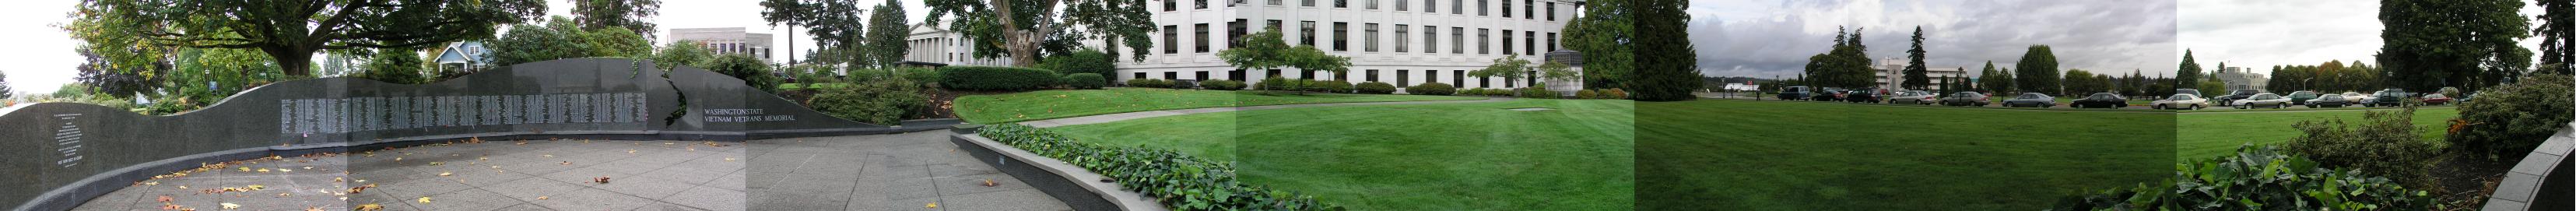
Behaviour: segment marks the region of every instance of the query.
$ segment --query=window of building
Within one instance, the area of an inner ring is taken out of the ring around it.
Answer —
[[[1368,69],[1370,70],[1366,70],[1366,73],[1365,77],[1366,81],[1371,82],[1379,82],[1378,75],[1378,70],[1372,69]]]
[[[1348,8],[1348,1],[1350,0],[1333,0],[1333,6],[1336,8]]]
[[[1422,39],[1425,41],[1424,53],[1436,53],[1438,48],[1437,49],[1436,35],[1438,35],[1437,30],[1440,27],[1432,26],[1424,26],[1424,31]]]
[[[1163,34],[1164,53],[1169,54],[1174,54],[1178,53],[1177,29],[1177,25],[1166,25],[1163,29],[1164,33]]]
[[[1515,54],[1513,46],[1511,42],[1509,42],[1514,36],[1513,30],[1502,30],[1502,37],[1501,42],[1502,48],[1501,50],[1502,54],[1508,55]]]
[[[1177,7],[1176,5],[1178,0],[1163,0],[1163,5],[1164,11],[1176,11]]]
[[[1534,31],[1524,31],[1522,38],[1524,41],[1523,45],[1525,49],[1524,50],[1524,55],[1536,55],[1538,53],[1535,40],[1536,40],[1535,33]]]
[[[1452,48],[1451,52],[1454,54],[1464,54],[1464,43],[1463,34],[1464,30],[1463,27],[1451,27],[1452,43]]]
[[[1170,80],[1179,79],[1177,73],[1178,72],[1166,71],[1164,75],[1164,79]]]
[[[1147,73],[1143,72],[1134,72],[1132,78],[1129,79],[1146,79],[1147,75]]]
[[[1209,75],[1209,71],[1195,71],[1194,78],[1190,79],[1193,80],[1204,81],[1210,79]]]
[[[1315,76],[1316,70],[1301,70],[1298,78],[1301,79],[1315,79]]]
[[[1246,0],[1233,0],[1228,4],[1225,6],[1229,7],[1233,7],[1242,4],[1246,4]]]
[[[1509,18],[1513,16],[1512,11],[1508,9],[1514,4],[1508,0],[1500,0],[1502,4],[1501,7],[1502,13],[1501,17]]]
[[[1459,14],[1463,14],[1463,0],[1452,0],[1452,9],[1451,11],[1453,15]],[[1437,0],[1430,0],[1435,1]]]
[[[1424,12],[1429,13],[1434,13],[1438,12],[1437,7],[1437,0],[1423,0],[1424,4],[1425,2]]]
[[[1209,28],[1208,24],[1202,23],[1198,24],[1194,24],[1194,31],[1195,39],[1194,52],[1199,53],[1205,53],[1209,52],[1209,34],[1208,30]]]
[[[1397,82],[1393,85],[1397,87],[1405,87],[1409,86],[1409,74],[1410,74],[1409,70],[1397,70]]]
[[[1556,3],[1552,2],[1548,2],[1546,5],[1546,16],[1548,21],[1556,21]]]
[[[1282,70],[1276,69],[1268,69],[1265,75],[1264,74],[1265,78],[1276,78],[1282,76],[1281,71]]]
[[[1394,6],[1396,11],[1408,11],[1409,5],[1407,0],[1395,0]]]
[[[1347,22],[1334,22],[1334,42],[1332,43],[1334,51],[1347,51],[1348,37],[1348,26]]]
[[[1493,87],[1491,82],[1492,77],[1479,77],[1480,82],[1478,87],[1483,88],[1495,88],[1497,87]]]
[[[1194,0],[1194,9],[1208,9],[1207,4],[1208,6],[1207,0]]]
[[[1425,72],[1426,77],[1424,81],[1426,83],[1438,83],[1438,74],[1437,70],[1425,70],[1424,74]],[[1456,86],[1455,84],[1451,84],[1452,88]]]
[[[1378,52],[1378,24],[1374,23],[1364,23],[1363,43],[1364,51],[1369,52]]]
[[[1269,0],[1267,1],[1268,5],[1283,5],[1283,4],[1282,0]]]
[[[1409,29],[1408,25],[1398,24],[1394,27],[1395,32],[1394,41],[1394,52],[1408,52],[1409,42]]]
[[[1379,3],[1378,0],[1363,0],[1364,8],[1365,9],[1369,9],[1373,10],[1375,9],[1379,9],[1378,7]]]
[[[1552,32],[1550,33],[1546,33],[1546,38],[1545,42],[1549,52],[1554,52],[1559,50],[1559,44],[1557,38],[1557,33]]]
[[[1478,28],[1479,36],[1477,40],[1479,41],[1479,48],[1478,55],[1491,54],[1491,48],[1492,42],[1490,33],[1490,29]]]
[[[1246,71],[1242,69],[1236,69],[1229,72],[1228,80],[1237,81],[1245,81]]]
[[[1241,46],[1241,41],[1244,34],[1246,34],[1247,23],[1248,23],[1246,19],[1236,19],[1235,21],[1228,23],[1229,30],[1225,38],[1228,44],[1228,48],[1236,48]]]
[[[1462,80],[1466,77],[1465,74],[1466,70],[1453,70],[1452,80],[1453,82],[1452,87],[1466,87]]]
[[[1311,7],[1316,6],[1315,1],[1316,0],[1302,0],[1301,2],[1301,6]]]
[[[1480,16],[1490,16],[1489,10],[1490,12],[1488,0],[1478,0],[1478,14]]]
[[[1535,6],[1534,0],[1524,0],[1523,5],[1523,19],[1536,19],[1537,15],[1534,10]]]
[[[1316,45],[1317,22],[1313,21],[1302,21],[1301,23],[1300,40],[1302,45],[1312,46]]]
[[[1272,20],[1267,20],[1266,24],[1267,28],[1267,32],[1271,32],[1286,33],[1282,29],[1283,25],[1283,21],[1274,19]]]

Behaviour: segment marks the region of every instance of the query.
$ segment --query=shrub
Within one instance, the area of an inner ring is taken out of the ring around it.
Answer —
[[[1593,90],[1587,89],[1582,90],[1578,90],[1572,99],[1594,99],[1601,98],[1598,93]]]
[[[810,107],[837,118],[882,125],[897,125],[913,111],[920,110],[928,105],[929,97],[921,92],[917,85],[904,80],[875,80],[867,82],[829,88],[824,88],[809,101]]]
[[[1549,99],[1561,97],[1559,94],[1545,89],[1533,87],[1514,88],[1514,95],[1517,97],[1539,99]]]
[[[2161,184],[2141,184],[2133,188],[2105,190],[2097,194],[2064,197],[2051,210],[2433,210],[2439,206],[2437,199],[2425,191],[2408,189],[2385,178],[2368,176],[2358,171],[2336,171],[2316,167],[2318,163],[2276,152],[2275,148],[2246,145],[2239,148],[2236,155],[2178,165],[2174,178]]]
[[[1394,86],[1388,83],[1376,82],[1364,82],[1356,85],[1354,89],[1359,93],[1368,94],[1391,94],[1396,90]]]
[[[1408,93],[1418,95],[1452,95],[1456,93],[1455,87],[1448,84],[1440,83],[1426,83],[1406,88]]]
[[[1317,92],[1336,93],[1349,93],[1353,88],[1351,83],[1340,81],[1333,81],[1325,80],[1323,81],[1314,81],[1308,84],[1308,90]]]
[[[1089,143],[1042,129],[1018,124],[1002,124],[979,129],[977,133],[994,141],[1078,166],[1114,180],[1120,185],[1157,198],[1163,204],[1177,210],[1342,210],[1346,208],[1320,202],[1312,196],[1248,183],[1240,180],[1232,163],[1202,159],[1166,149],[1101,145]]]
[[[765,91],[776,91],[777,85],[781,83],[781,79],[772,73],[769,66],[765,62],[753,57],[737,54],[728,54],[711,61],[705,66],[706,70],[734,77],[745,81],[746,85]]]
[[[1044,58],[1039,66],[1043,69],[1047,69],[1063,74],[1092,73],[1100,75],[1115,75],[1114,59],[1101,51],[1093,49],[1083,49],[1068,53]]]
[[[1127,82],[1127,85],[1131,87],[1146,88],[1166,88],[1170,87],[1169,82],[1161,79],[1132,79]]]
[[[1257,90],[1292,90],[1295,88],[1281,87],[1291,85],[1290,80],[1282,77],[1269,77],[1253,83],[1251,88]]]
[[[1211,80],[1200,83],[1203,88],[1211,90],[1242,90],[1246,86],[1243,82],[1228,80]]]
[[[1099,89],[1105,85],[1106,81],[1101,75],[1092,73],[1073,73],[1065,76],[1062,81],[1068,88],[1079,89]]]
[[[2292,138],[2283,148],[2331,168],[2350,168],[2376,175],[2385,176],[2408,186],[2423,187],[2433,187],[2432,175],[2429,171],[2438,161],[2441,148],[2435,141],[2422,139],[2411,121],[2415,108],[2410,106],[2403,110],[2392,112],[2369,111],[2364,113],[2364,122],[2357,128],[2347,125],[2340,119],[2321,121],[2302,121],[2292,126],[2303,132],[2302,136]]]
[[[1049,86],[1062,79],[1056,74],[1048,70],[1028,68],[975,66],[952,66],[940,68],[941,85],[950,89],[973,90],[1002,91],[1013,91],[1034,89]]]
[[[421,74],[422,61],[417,54],[410,54],[408,49],[384,49],[383,53],[377,53],[374,58],[365,65],[363,71],[354,77],[375,80],[388,83],[403,84],[416,84],[427,83],[428,78]],[[0,93],[1,96],[8,93]]]
[[[891,73],[897,75],[897,77],[912,81],[918,86],[928,87],[933,83],[942,81],[941,73],[936,69],[916,67],[893,68]]]
[[[1629,99],[1629,93],[1622,89],[1618,88],[1611,88],[1608,92],[1604,94],[1605,98],[1610,99]]]
[[[2469,153],[2483,154],[2488,159],[2510,158],[2517,159],[2531,151],[2571,120],[2571,109],[2576,109],[2576,102],[2571,102],[2570,76],[2562,74],[2544,73],[2523,77],[2520,82],[2492,87],[2481,92],[2474,100],[2460,105],[2458,118],[2452,120],[2446,139],[2456,149]]]

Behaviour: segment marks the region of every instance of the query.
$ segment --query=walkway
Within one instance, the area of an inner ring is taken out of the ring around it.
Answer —
[[[1018,123],[1041,128],[1047,128],[1076,125],[1093,124],[1156,117],[1192,114],[1236,111],[1335,106],[1390,105],[1423,104],[1505,102],[1515,98],[1489,98],[1481,100],[1410,101],[1388,102],[1325,103],[1315,104],[1302,104],[1230,107],[1204,108],[1132,112],[1028,121]]]
[[[933,130],[913,133],[758,140],[751,141],[754,162],[749,168],[753,176],[749,177],[751,210],[1070,210],[1067,205],[968,155],[949,140],[950,130]]]
[[[366,151],[343,155],[315,156],[289,156],[245,161],[168,178],[148,180],[92,200],[74,210],[174,210],[184,208],[200,210],[351,210],[371,205],[390,210],[744,210],[744,148],[738,143],[655,141],[572,140],[550,141],[539,140],[444,144]],[[594,181],[602,176],[611,179],[606,184]]]

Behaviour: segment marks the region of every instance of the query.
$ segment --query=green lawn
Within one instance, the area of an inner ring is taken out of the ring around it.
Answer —
[[[1004,94],[963,96],[956,100],[953,108],[961,118],[969,122],[988,124],[1143,111],[1220,107],[1324,103],[1485,99],[1480,97],[1404,95],[1314,94],[1301,95],[1291,94],[1277,94],[1261,91],[1227,91],[1141,88],[1111,88],[1099,90],[1050,90]]]
[[[2291,126],[2301,121],[2340,119],[2351,125],[2363,124],[2363,110],[2329,110],[2322,111],[2185,113],[2178,115],[2177,160],[2184,161],[2210,158],[2232,153],[2235,148],[2245,143],[2262,144],[2282,143],[2302,134]],[[2439,139],[2447,132],[2448,120],[2458,115],[2457,107],[2430,107],[2418,109],[2412,120],[2427,139]],[[2373,111],[2397,111],[2394,109],[2378,109]]]
[[[1235,161],[1245,181],[1318,195],[1322,200],[1360,210],[1631,210],[1634,202],[1633,134],[1633,106],[1630,100],[1551,100],[1525,99],[1505,102],[1323,107],[1263,110],[1171,116],[1057,128],[1053,130],[1096,143],[1173,149],[1210,159]],[[1554,108],[1549,111],[1511,111],[1507,108]]]
[[[1704,209],[1727,210],[2040,210],[2064,196],[2163,180],[2172,175],[2173,112],[2118,112],[1847,105],[1843,104],[1728,100],[1698,100],[1682,102],[1640,102],[1637,106],[1637,208],[1645,210]]]

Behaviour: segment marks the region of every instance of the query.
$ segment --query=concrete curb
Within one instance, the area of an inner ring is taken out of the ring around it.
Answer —
[[[1111,210],[1146,211],[1169,211],[1152,197],[1139,192],[1128,191],[1116,183],[1101,175],[1056,159],[1038,155],[1000,143],[970,132],[962,132],[951,136],[952,140],[979,160],[992,163],[996,170],[1009,174],[1061,201],[1076,210],[1094,211]]]

